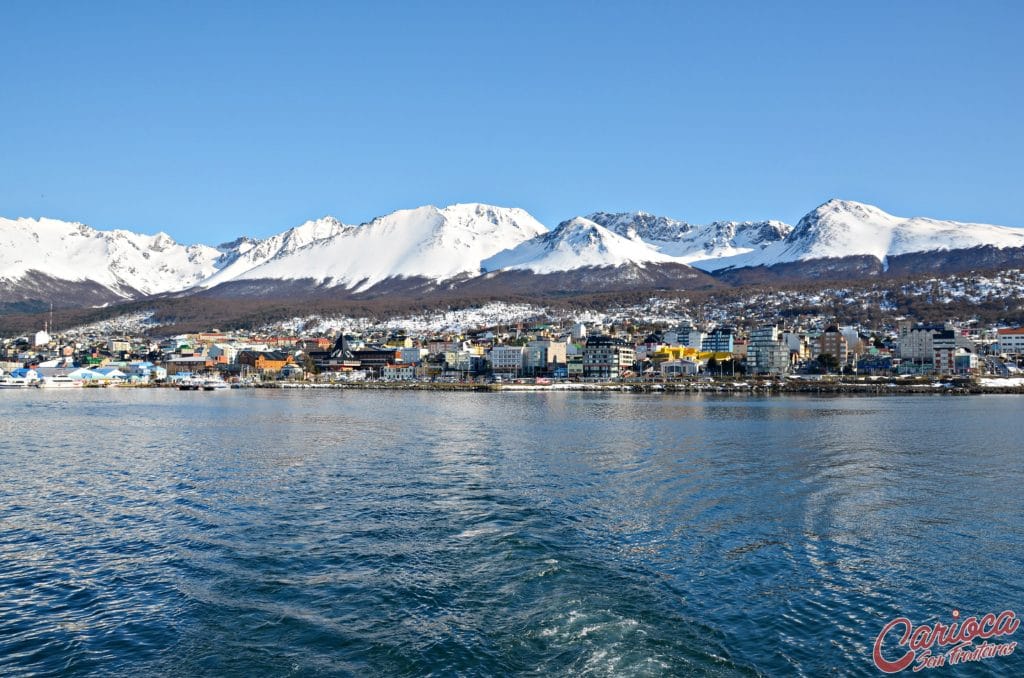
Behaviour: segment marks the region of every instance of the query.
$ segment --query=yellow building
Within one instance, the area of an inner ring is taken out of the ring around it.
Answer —
[[[699,352],[696,348],[681,346],[664,346],[649,355],[650,360],[655,364],[659,364],[663,362],[685,359],[697,359]]]

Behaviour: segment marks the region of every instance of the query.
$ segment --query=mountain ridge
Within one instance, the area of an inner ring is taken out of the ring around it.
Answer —
[[[565,220],[552,230],[520,208],[471,203],[398,210],[354,226],[333,217],[317,218],[263,239],[243,237],[218,245],[182,245],[162,231],[151,236],[121,229],[102,231],[80,223],[43,218],[0,219],[0,289],[9,305],[28,302],[99,305],[161,294],[190,294],[221,287],[245,295],[295,283],[287,288],[364,297],[392,291],[422,294],[463,286],[500,294],[499,281],[526,289],[544,289],[544,285],[527,282],[528,275],[548,276],[546,285],[567,284],[571,290],[593,284],[609,290],[616,280],[623,285],[649,284],[654,289],[715,284],[706,273],[733,284],[762,280],[877,276],[885,273],[892,262],[898,271],[967,268],[974,262],[1005,266],[1024,265],[1024,229],[917,217],[897,217],[866,203],[831,198],[803,216],[794,227],[779,221],[715,221],[703,226],[644,212],[595,212]]]

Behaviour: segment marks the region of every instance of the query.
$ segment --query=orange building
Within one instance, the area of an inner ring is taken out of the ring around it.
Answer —
[[[293,363],[294,359],[291,355],[278,351],[250,351],[246,350],[239,353],[237,359],[238,364],[245,365],[263,372],[275,372],[279,371],[286,365]]]

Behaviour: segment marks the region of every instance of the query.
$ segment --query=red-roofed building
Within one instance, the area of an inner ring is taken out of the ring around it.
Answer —
[[[1024,327],[1019,327],[1015,328],[1002,328],[998,330],[998,341],[1001,352],[1009,354],[1024,354]]]

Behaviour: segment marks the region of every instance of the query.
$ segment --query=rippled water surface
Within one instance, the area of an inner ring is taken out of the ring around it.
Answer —
[[[110,389],[73,392],[0,391],[0,675],[501,675],[509,673],[619,675],[876,675],[869,652],[884,622],[900,614],[920,623],[948,620],[952,608],[980,614],[1024,607],[1023,398],[1015,397],[768,398],[609,394],[465,394],[337,391],[190,392]],[[933,669],[931,675],[1024,675],[1024,651],[968,667]]]

